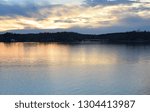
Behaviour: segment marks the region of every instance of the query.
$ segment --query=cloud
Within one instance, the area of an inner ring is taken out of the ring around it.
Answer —
[[[18,15],[23,16],[31,16],[30,13],[31,12],[36,12],[41,8],[36,6],[31,5],[25,6],[16,5],[12,5],[0,4],[0,16],[17,16],[15,15],[20,16]]]
[[[1,0],[1,3],[5,4],[14,5],[15,4],[24,6],[23,5],[31,4],[42,5],[47,5],[54,4],[52,5],[56,4],[54,5],[58,4],[56,5],[61,4],[82,4],[84,0],[18,0],[20,1],[16,0]]]
[[[22,16],[29,17],[33,16],[33,13],[36,13],[44,8],[49,7],[53,6],[49,3],[51,2],[45,2],[49,0],[43,0],[43,2],[40,0],[30,0],[32,1],[26,0],[20,0],[18,3],[18,0],[2,0],[2,2],[0,4],[0,16],[14,16],[12,17],[18,16]]]
[[[70,20],[55,20],[54,23],[74,23],[78,21]]]
[[[26,4],[26,6],[30,4],[34,5],[32,4],[37,5],[43,6],[41,5],[47,5],[51,4],[51,1],[49,0],[18,0],[20,1],[16,0],[1,0],[1,4],[10,5],[16,5],[25,6]]]
[[[95,5],[106,4],[104,5],[113,4],[122,4],[129,3],[138,2],[138,0],[85,0],[84,2],[88,5],[94,6]]]
[[[16,5],[7,5],[1,4],[3,7],[0,7],[0,9],[3,9],[0,13],[0,25],[1,23],[0,31],[15,30],[21,30],[38,29],[36,30],[43,29],[65,29],[69,31],[71,30],[74,31],[84,32],[86,31],[88,33],[93,31],[93,33],[98,32],[108,32],[124,30],[128,31],[129,30],[134,29],[132,30],[143,29],[150,29],[148,26],[150,26],[150,3],[133,3],[129,4],[125,4],[107,5],[103,5],[101,4],[93,6],[79,5],[28,5],[16,7]],[[7,11],[4,7],[4,6],[8,8]]]
[[[84,3],[90,6],[100,5],[101,4],[106,5],[110,5],[121,4],[125,4],[138,3],[150,3],[150,1],[148,0],[84,0]]]

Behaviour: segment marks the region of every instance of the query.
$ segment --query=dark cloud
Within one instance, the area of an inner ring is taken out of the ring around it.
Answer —
[[[58,23],[74,23],[78,21],[70,20],[56,20],[53,22]]]
[[[139,16],[134,15],[132,16],[125,17],[120,20],[120,22],[118,22],[118,25],[126,27],[132,27],[141,29],[142,28],[145,26],[145,28],[150,25],[150,19],[148,18],[143,18]]]
[[[10,4],[4,4],[0,3],[0,16],[12,16],[10,17],[15,16],[20,16],[31,17],[33,13],[38,13],[38,11],[42,9],[48,7],[52,7],[50,5],[42,6],[35,4],[26,4],[22,5],[16,4],[8,5]]]
[[[37,10],[37,7],[33,6],[26,6],[22,7],[18,5],[14,5],[0,4],[0,16],[13,16],[18,15],[25,16],[29,16],[30,15],[29,12],[33,12]]]
[[[84,2],[89,5],[93,5],[106,4],[106,5],[109,4],[114,4],[127,3],[131,3],[139,1],[137,0],[85,0]]]

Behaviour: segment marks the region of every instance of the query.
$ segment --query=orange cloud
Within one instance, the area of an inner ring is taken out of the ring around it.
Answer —
[[[75,5],[60,5],[48,8],[48,7],[40,9],[38,12],[31,13],[32,17],[18,16],[13,17],[7,16],[0,16],[0,25],[1,23],[0,31],[23,29],[53,29],[62,28],[67,29],[65,28],[80,27],[92,28],[103,27],[107,27],[112,26],[118,23],[123,19],[121,18],[126,18],[132,16],[136,16],[142,18],[146,18],[146,19],[150,18],[150,11],[149,13],[150,7],[150,3],[134,3],[130,4],[126,4],[110,5],[102,6],[104,5],[99,5],[91,7]]]

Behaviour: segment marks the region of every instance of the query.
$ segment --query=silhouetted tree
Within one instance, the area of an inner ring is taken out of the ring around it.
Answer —
[[[72,43],[78,42],[91,41],[105,42],[110,43],[150,43],[150,32],[144,31],[131,31],[133,32],[118,33],[104,34],[100,35],[96,35],[82,34],[71,32],[65,32],[49,33],[45,32],[47,33],[31,34],[18,34],[10,33],[0,34],[0,42],[55,42]]]

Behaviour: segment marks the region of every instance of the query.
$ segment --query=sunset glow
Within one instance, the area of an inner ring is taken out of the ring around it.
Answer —
[[[82,0],[78,0],[75,2],[70,3],[73,0],[54,1],[56,2],[52,1],[45,0],[42,2],[39,0],[37,2],[33,1],[22,0],[22,2],[18,3],[14,0],[15,1],[9,0],[3,0],[3,1],[0,5],[0,10],[1,8],[0,15],[0,23],[1,25],[0,30],[1,32],[5,31],[14,30],[26,30],[35,29],[33,30],[48,29],[50,30],[55,29],[64,29],[68,30],[70,29],[74,31],[78,28],[88,32],[88,29],[97,30],[95,31],[102,30],[109,30],[113,28],[116,30],[120,28],[124,28],[124,30],[128,30],[127,31],[131,29],[135,30],[139,29],[144,30],[149,30],[150,16],[150,3],[140,3],[136,2],[126,3],[106,4],[98,3],[95,5],[86,4],[86,2]]]

